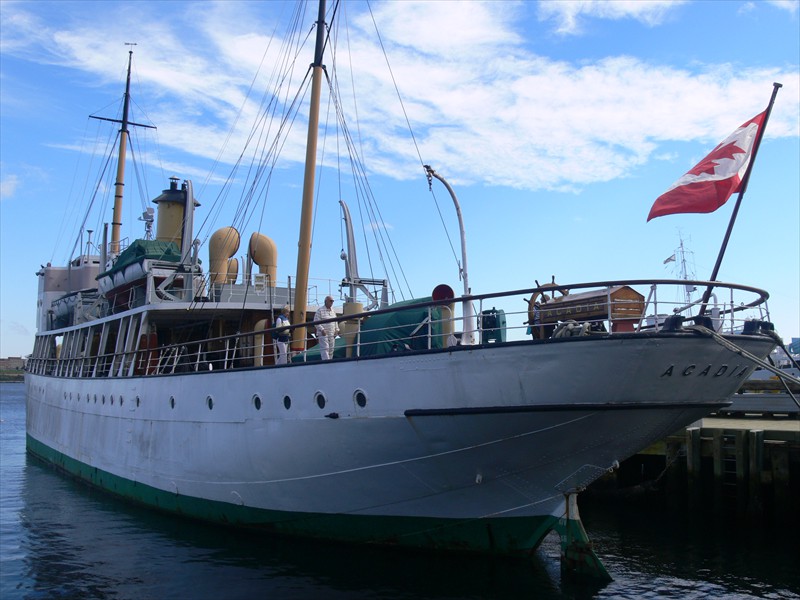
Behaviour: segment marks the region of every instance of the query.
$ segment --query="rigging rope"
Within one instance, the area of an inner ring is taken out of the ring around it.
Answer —
[[[401,106],[408,130],[410,134],[421,166],[426,173],[425,162],[422,158],[420,150],[418,145],[401,95],[384,45],[383,40],[377,27],[369,0],[367,0],[367,5],[381,50],[392,80],[395,91]],[[429,190],[432,196],[454,258],[459,268],[459,274],[461,271],[461,266],[454,245],[447,227],[436,195],[431,186],[429,180]]]
[[[712,337],[715,341],[730,351],[750,360],[762,368],[775,374],[783,383],[790,382],[800,386],[800,379],[782,371],[769,363],[759,358],[743,348],[731,342],[723,336],[713,330],[701,325],[686,326],[686,329],[708,337]],[[783,341],[777,333],[773,331],[762,332],[769,337],[785,350]],[[786,385],[786,390],[800,409],[800,403]]]

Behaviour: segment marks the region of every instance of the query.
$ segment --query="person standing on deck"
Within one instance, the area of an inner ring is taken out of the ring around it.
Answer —
[[[276,364],[288,364],[288,348],[290,341],[290,331],[288,328],[291,324],[289,319],[290,309],[288,305],[282,309],[281,313],[275,321],[277,354]]]
[[[324,306],[319,308],[316,312],[314,318],[316,335],[319,341],[321,357],[322,360],[328,360],[333,357],[334,349],[335,336],[339,334],[339,328],[337,323],[317,323],[317,322],[338,317],[332,307],[334,300],[332,296],[326,296],[324,302]]]

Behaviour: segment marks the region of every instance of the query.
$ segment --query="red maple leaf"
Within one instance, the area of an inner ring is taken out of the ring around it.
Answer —
[[[731,142],[725,145],[721,145],[716,148],[699,163],[686,174],[699,175],[705,173],[710,174],[714,174],[716,166],[718,166],[718,160],[726,158],[733,159],[735,154],[744,153],[745,151],[735,145],[735,142]]]

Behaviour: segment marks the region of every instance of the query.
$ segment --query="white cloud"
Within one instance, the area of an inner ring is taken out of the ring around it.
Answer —
[[[350,89],[357,88],[359,127],[351,131],[366,154],[368,169],[395,178],[420,176],[420,158],[408,141],[406,114],[411,122],[423,160],[454,181],[512,186],[529,190],[573,190],[590,183],[624,177],[646,161],[664,156],[662,142],[677,140],[703,140],[712,145],[765,107],[773,80],[786,84],[771,120],[768,136],[798,136],[798,79],[794,68],[742,68],[724,64],[692,65],[691,70],[651,63],[634,57],[618,56],[580,63],[555,60],[530,53],[514,29],[518,3],[464,3],[466,17],[453,24],[450,3],[391,2],[377,5],[374,12],[393,71],[389,74],[368,13],[358,15],[349,28],[333,28],[331,45],[337,44],[338,82],[351,119],[355,116]],[[107,32],[82,19],[54,25],[48,30],[33,18],[15,18],[4,24],[4,39],[17,40],[14,53],[39,54],[39,60],[57,60],[107,81],[120,81],[120,39],[148,39],[135,49],[136,80],[156,99],[148,117],[159,125],[159,143],[207,160],[233,165],[261,108],[259,92],[245,100],[255,69],[262,65],[255,90],[277,82],[277,55],[282,38],[254,3],[237,3],[235,16],[230,3],[182,4],[180,20],[124,4],[124,10],[137,10],[136,19],[108,20],[123,24]],[[657,23],[676,2],[591,2],[543,3],[550,15],[635,18],[649,24]],[[309,63],[308,48],[298,50],[295,69],[281,90],[282,102],[289,102]],[[306,127],[299,120],[284,145],[285,160],[302,161]],[[37,30],[26,48],[20,45],[30,28]],[[395,80],[403,97],[405,114],[397,102]],[[169,164],[196,171],[184,161]],[[354,63],[352,82],[346,68]],[[237,119],[239,127],[228,134]]]
[[[685,3],[685,0],[572,0],[566,1],[540,0],[538,7],[538,12],[540,20],[554,20],[557,25],[557,32],[563,34],[579,34],[582,30],[582,23],[586,18],[609,19],[613,20],[624,19],[633,19],[649,26],[655,26],[661,23],[675,6]]]
[[[782,9],[794,14],[798,13],[798,8],[800,8],[800,0],[767,0],[768,3],[780,9]]]
[[[4,175],[0,181],[0,199],[4,200],[13,197],[16,190],[20,183],[18,176],[13,174],[11,175]]]

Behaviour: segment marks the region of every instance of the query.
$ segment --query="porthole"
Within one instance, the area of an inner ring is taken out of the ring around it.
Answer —
[[[355,391],[354,395],[354,399],[356,403],[359,407],[364,408],[367,403],[367,399],[366,395],[364,391],[359,389]]]
[[[256,410],[260,410],[262,405],[261,397],[257,394],[256,393],[253,397],[253,403]]]
[[[135,402],[137,409],[140,405],[140,400],[139,396],[136,396],[135,401]]]
[[[97,398],[96,394],[94,395],[93,396],[93,400],[96,405],[97,399]]]
[[[79,392],[77,395],[77,401],[80,401],[81,400],[81,396]]]
[[[124,401],[124,400],[123,396],[120,396],[119,399],[119,405],[122,406]]]
[[[110,403],[113,407],[114,403],[114,397],[112,394],[110,397]]]
[[[287,410],[290,409],[291,405],[291,398],[287,395],[288,396],[284,396],[283,401],[284,406]]]
[[[64,394],[64,398],[66,401],[67,397],[67,393],[65,390]]]
[[[101,403],[104,405],[106,400],[105,395],[102,395],[101,399]]]
[[[212,397],[207,395],[206,402],[209,410],[212,410],[214,405],[214,402]]]
[[[324,408],[326,404],[326,400],[325,395],[321,392],[317,391],[315,395],[315,399],[316,403],[320,409],[324,409]]]
[[[170,399],[170,405],[173,410],[175,406],[175,400],[174,396],[171,396]]]

